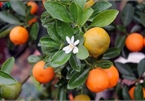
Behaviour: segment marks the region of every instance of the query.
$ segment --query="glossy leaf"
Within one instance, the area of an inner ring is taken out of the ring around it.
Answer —
[[[74,0],[75,3],[79,5],[83,10],[84,8],[85,4],[87,0]]]
[[[143,13],[138,14],[140,15],[140,22],[145,28],[145,18],[144,20],[145,14]]]
[[[115,42],[115,47],[119,49],[121,49],[125,46],[125,42],[126,36],[124,36],[126,35],[122,36],[118,34],[117,35]]]
[[[139,25],[134,25],[131,30],[130,33],[137,32],[141,30],[141,26]]]
[[[121,88],[122,85],[120,81],[116,86],[115,89],[115,91],[119,98],[122,98],[122,86]]]
[[[130,67],[126,64],[121,63],[117,62],[115,62],[115,65],[121,74],[126,75],[128,75],[134,77],[134,75]]]
[[[31,55],[28,57],[28,62],[32,64],[34,64],[43,59],[42,58],[41,56]]]
[[[127,86],[123,87],[122,93],[124,101],[125,100],[131,100],[130,96],[128,92],[129,92]]]
[[[139,77],[141,77],[145,71],[145,58],[143,58],[138,64],[137,70]]]
[[[11,84],[13,84],[17,82],[15,79],[8,74],[0,70],[0,85]]]
[[[23,16],[25,16],[25,11],[26,7],[23,1],[21,0],[10,0],[9,3],[10,1],[10,5],[13,10],[17,13]]]
[[[67,88],[69,89],[73,89],[79,86],[85,82],[88,76],[89,70],[91,69],[88,68],[79,72],[77,72],[72,76],[68,82]]]
[[[92,14],[94,10],[92,8],[88,8],[84,10],[80,16],[79,14],[79,18],[80,18],[78,22],[79,25],[83,26],[90,17]]]
[[[128,58],[130,51],[125,47],[124,47],[121,52],[122,58],[123,56],[126,60]]]
[[[70,68],[70,69],[67,73],[66,78],[69,79],[70,79],[72,75],[76,73],[74,69]]]
[[[74,22],[78,22],[78,20],[80,16],[83,11],[79,5],[73,2],[72,2],[69,9],[70,9],[70,12],[73,18]]]
[[[70,59],[71,55],[71,53],[67,54],[63,51],[59,51],[55,53],[52,58],[50,62],[50,66],[55,67],[53,68],[58,67],[64,64]],[[62,57],[63,57],[63,58],[62,59]]]
[[[73,30],[70,26],[69,24],[59,21],[57,21],[56,30],[59,35],[61,38],[61,39],[66,40],[66,36],[68,36],[70,38],[74,35]]]
[[[53,86],[57,87],[61,87],[66,83],[64,79],[63,78],[61,79]]]
[[[47,31],[50,37],[51,38],[56,41],[59,42],[60,38],[57,32],[56,31],[54,24],[48,24],[47,29]]]
[[[30,35],[33,40],[36,40],[39,30],[39,26],[38,22],[37,22],[33,24],[30,30]]]
[[[112,6],[113,5],[109,2],[105,1],[97,1],[99,2],[95,2],[95,3],[92,7],[95,11],[95,13],[98,13],[102,11],[106,10]]]
[[[124,26],[128,26],[131,22],[133,18],[134,14],[134,8],[131,4],[127,3],[122,11],[121,18],[122,21]]]
[[[69,62],[71,66],[75,71],[79,72],[81,69],[81,61],[75,56],[77,55],[72,55],[69,60]]]
[[[130,75],[122,75],[123,78],[129,80],[136,80],[138,79],[134,76]]]
[[[71,20],[67,10],[64,6],[56,2],[50,1],[46,2],[45,1],[44,6],[45,8],[48,13],[54,18],[67,23],[71,22]]]
[[[103,59],[109,59],[114,58],[118,56],[120,54],[121,50],[118,48],[112,47],[114,48],[109,48],[103,55]]]
[[[104,69],[110,68],[113,64],[111,61],[107,60],[100,60],[99,62],[98,60],[97,67],[100,67]]]
[[[58,100],[61,101],[65,101],[66,99],[66,91],[65,87],[60,87],[62,88],[59,88],[58,96]]]
[[[112,23],[118,14],[118,10],[112,9],[110,10],[106,10],[98,14],[92,22],[91,26],[102,27],[104,27]]]
[[[80,43],[78,47],[79,51],[76,55],[78,59],[84,60],[85,59],[89,56],[89,51],[88,53],[87,49],[82,45]]]
[[[45,37],[43,37],[40,39],[40,43],[44,46],[49,47],[59,48],[60,44],[53,40],[53,39]]]
[[[134,94],[135,101],[136,100],[143,100],[144,96],[143,98],[144,94],[143,96],[143,90],[141,85],[139,83],[136,87],[135,85]]]
[[[1,20],[10,24],[20,24],[19,20],[14,16],[10,13],[6,11],[1,11],[0,14],[0,20]]]
[[[1,70],[2,71],[6,73],[10,74],[14,65],[15,61],[14,57],[12,57],[8,58],[2,65]]]

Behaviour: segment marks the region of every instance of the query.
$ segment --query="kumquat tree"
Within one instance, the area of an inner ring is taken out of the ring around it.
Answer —
[[[145,4],[143,0],[130,1],[124,0],[120,1],[94,0],[44,0],[40,1],[28,0],[9,0],[6,2],[0,2],[0,40],[5,40],[7,50],[9,55],[0,65],[0,100],[4,101],[7,100],[59,100],[63,101],[66,100],[72,101],[111,100],[145,100],[145,78],[144,80],[145,62],[144,50],[145,44]],[[27,60],[22,62],[28,63],[31,68],[27,75],[23,75],[25,79],[17,79],[12,74],[17,60],[20,60],[22,55],[26,57]],[[30,94],[31,91],[26,91],[27,86],[25,84],[29,79],[33,85],[37,94],[35,92],[35,97]],[[135,58],[138,62],[130,61],[130,54],[134,54],[140,53],[143,57]],[[28,56],[24,55],[27,48],[31,51]],[[23,97],[21,93],[27,93],[28,97]],[[36,49],[40,54],[33,54]],[[122,59],[127,62],[121,62]],[[103,94],[100,97],[99,94]]]

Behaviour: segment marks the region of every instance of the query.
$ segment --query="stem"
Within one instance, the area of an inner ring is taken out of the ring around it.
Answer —
[[[85,58],[84,62],[85,61],[87,65],[92,66]]]
[[[30,74],[29,72],[27,76],[26,74],[26,77],[19,82],[23,85],[30,77]]]

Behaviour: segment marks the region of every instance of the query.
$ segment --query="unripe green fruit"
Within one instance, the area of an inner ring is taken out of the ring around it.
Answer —
[[[13,100],[17,99],[20,93],[22,88],[22,84],[18,82],[16,84],[6,85],[1,85],[0,90],[0,94],[2,97],[3,98],[6,100]]]

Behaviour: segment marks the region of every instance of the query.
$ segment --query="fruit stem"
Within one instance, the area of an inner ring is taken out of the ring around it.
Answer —
[[[87,65],[92,66],[85,58],[84,62],[85,61]]]
[[[26,77],[19,82],[23,85],[30,77],[30,74],[29,72],[27,76],[26,74]]]

